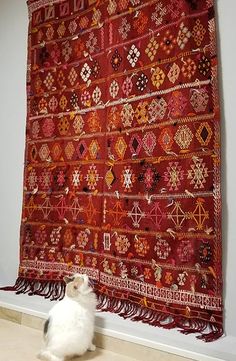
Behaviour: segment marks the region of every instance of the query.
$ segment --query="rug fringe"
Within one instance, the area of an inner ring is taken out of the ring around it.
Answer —
[[[168,313],[160,312],[141,306],[137,304],[134,304],[127,300],[115,299],[110,299],[110,297],[104,294],[97,294],[98,302],[97,309],[103,312],[112,312],[117,314],[125,319],[129,318],[133,321],[140,321],[148,324],[154,326],[160,327],[166,329],[171,329],[178,328],[180,332],[186,335],[196,333],[200,333],[200,335],[195,337],[198,339],[207,342],[211,342],[215,341],[220,338],[223,334],[223,330],[222,326],[216,323],[212,324],[207,321],[199,319],[192,319],[178,315],[169,315]]]
[[[140,321],[147,324],[160,327],[166,329],[178,328],[180,332],[186,335],[197,333],[201,333],[195,338],[207,342],[211,342],[220,338],[223,334],[223,330],[222,326],[216,323],[211,323],[205,320],[188,318],[180,315],[171,315],[167,313],[158,311],[130,302],[129,300],[123,299],[112,298],[105,294],[97,293],[98,302],[97,309],[103,312],[113,312],[125,319],[130,319],[133,321]],[[64,281],[55,281],[33,280],[18,277],[14,286],[0,288],[0,290],[11,291],[15,291],[16,294],[27,293],[31,296],[38,295],[54,301],[63,299],[65,292],[65,285]]]
[[[14,286],[1,287],[0,290],[7,291],[13,291],[17,293],[15,294],[27,294],[30,296],[38,295],[39,296],[43,296],[44,298],[52,300],[52,301],[59,300],[63,299],[65,292],[65,285],[64,281],[57,281],[33,280],[27,279],[20,277],[16,280],[16,282]]]

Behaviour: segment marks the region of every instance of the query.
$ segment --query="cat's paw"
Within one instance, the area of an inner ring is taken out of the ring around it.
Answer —
[[[62,358],[60,358],[54,355],[50,352],[46,350],[44,350],[40,352],[37,356],[37,358],[43,361],[64,361],[64,359]]]
[[[96,350],[96,346],[93,344],[92,343],[88,349],[88,351],[94,352]]]
[[[45,361],[46,360],[44,351],[41,351],[41,352],[37,354],[37,358],[40,360]]]

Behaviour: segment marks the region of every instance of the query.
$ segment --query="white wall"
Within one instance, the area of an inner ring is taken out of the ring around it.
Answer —
[[[8,282],[13,280],[17,272],[18,252],[19,226],[21,210],[23,169],[24,155],[24,141],[26,109],[26,89],[25,85],[26,65],[27,25],[28,22],[26,5],[24,0],[0,0],[0,122],[1,126],[0,135],[0,229],[0,276],[1,282]]]
[[[217,5],[219,18],[220,36],[220,47],[222,66],[222,84],[221,89],[224,102],[222,109],[222,138],[224,167],[223,168],[223,185],[224,247],[225,290],[225,305],[226,313],[225,328],[227,336],[217,342],[209,344],[204,344],[195,340],[195,338],[183,336],[175,331],[167,331],[123,320],[113,315],[106,315],[100,314],[97,321],[98,325],[106,329],[109,334],[114,335],[152,346],[175,352],[203,361],[209,361],[216,357],[222,360],[236,361],[236,292],[235,281],[236,229],[235,225],[236,209],[235,187],[236,181],[235,157],[236,153],[236,124],[234,103],[236,105],[236,69],[235,62],[236,50],[235,41],[236,29],[235,22],[236,0],[218,0]],[[13,284],[17,275],[19,229],[22,195],[22,187],[26,106],[25,77],[26,69],[27,17],[26,0],[0,0],[0,160],[0,280],[0,285]],[[7,305],[19,309],[23,308],[32,313],[44,316],[51,304],[41,298],[26,296],[0,292],[0,305]],[[212,357],[199,356],[198,352]]]

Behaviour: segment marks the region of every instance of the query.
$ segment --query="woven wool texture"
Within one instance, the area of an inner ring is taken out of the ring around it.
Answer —
[[[29,14],[28,70],[27,81],[28,108],[26,140],[23,211],[21,233],[21,254],[19,276],[14,289],[57,299],[63,296],[64,286],[62,279],[65,274],[85,271],[93,282],[99,301],[98,308],[158,326],[168,328],[179,327],[184,334],[198,332],[202,340],[213,341],[222,335],[222,313],[220,155],[219,104],[217,84],[217,66],[214,5],[212,0],[154,0],[150,1],[130,0],[90,1],[76,0],[32,0],[28,2]]]

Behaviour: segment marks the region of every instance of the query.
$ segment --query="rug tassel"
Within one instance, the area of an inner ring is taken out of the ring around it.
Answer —
[[[65,291],[65,286],[64,281],[50,281],[36,280],[32,280],[26,279],[19,277],[16,281],[15,286],[1,287],[0,290],[7,291],[13,291],[17,293],[15,294],[24,294],[28,293],[29,296],[33,296],[36,295],[45,297],[45,298],[53,300],[53,301],[62,299],[64,297]]]
[[[137,304],[133,304],[127,300],[117,299],[110,299],[110,297],[104,294],[98,294],[98,304],[97,309],[103,312],[107,312],[109,311],[117,314],[125,319],[129,318],[133,321],[141,321],[141,322],[167,329],[179,328],[180,332],[186,335],[196,333],[201,333],[197,338],[203,341],[207,342],[211,342],[216,340],[223,335],[223,328],[219,325],[215,323],[213,325],[206,321],[197,319],[191,319],[185,318],[181,316],[175,315],[170,315],[166,313],[157,311],[150,309],[141,307]],[[205,331],[210,328],[210,332],[208,333]]]
[[[200,333],[196,338],[206,342],[215,341],[223,335],[223,329],[221,325],[216,323],[212,323],[198,319],[192,319],[177,315],[170,315],[164,312],[160,312],[140,305],[132,303],[127,300],[114,298],[104,294],[97,292],[98,304],[97,309],[103,312],[112,312],[117,314],[125,319],[129,318],[133,321],[138,321],[167,329],[179,328],[180,332],[187,335],[189,334]],[[22,293],[26,294],[27,292],[30,296],[39,295],[54,301],[63,299],[65,292],[65,285],[64,281],[53,281],[31,280],[18,277],[14,286],[0,288],[0,290],[9,291],[14,291],[18,294]]]
[[[209,324],[210,328],[212,331],[208,333],[202,333],[201,335],[197,336],[197,339],[201,340],[208,343],[208,342],[212,342],[217,340],[218,339],[223,336],[224,332],[223,331],[223,327],[216,324]]]

